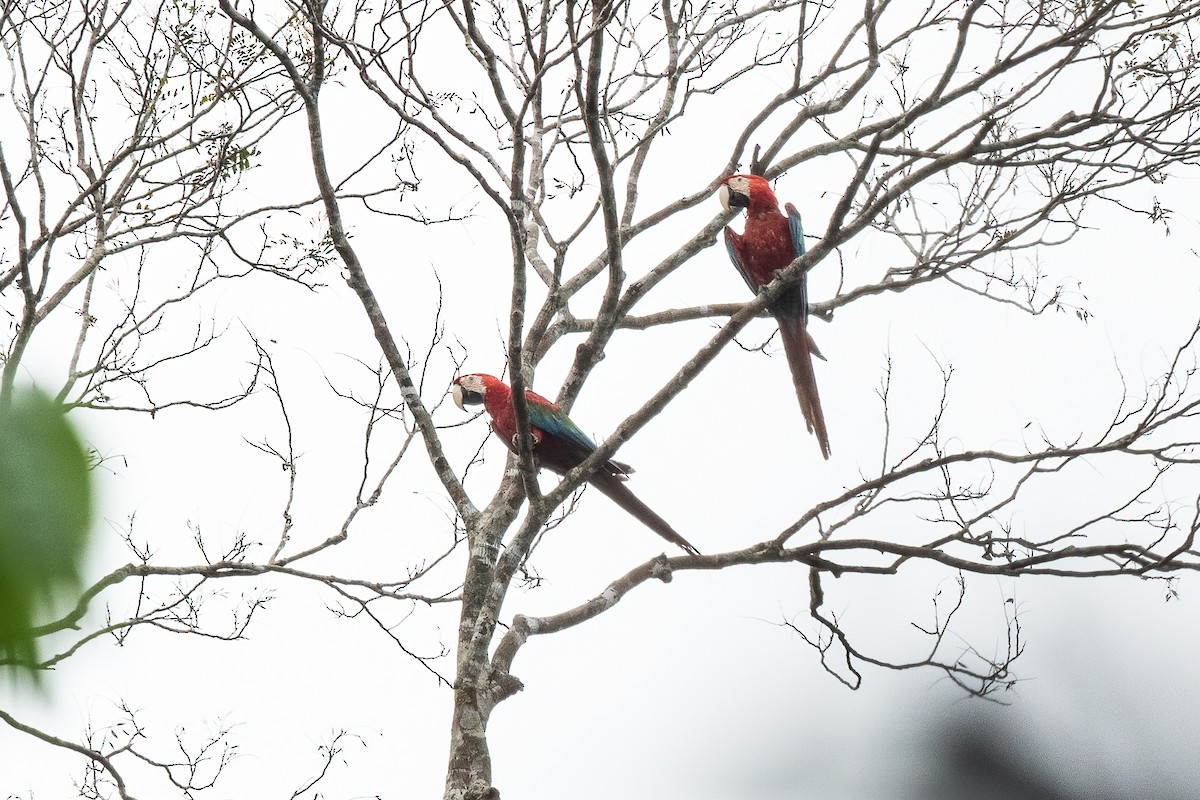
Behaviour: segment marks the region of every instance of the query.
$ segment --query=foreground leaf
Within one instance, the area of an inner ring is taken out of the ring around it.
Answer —
[[[90,474],[86,453],[59,405],[35,390],[19,393],[9,406],[0,408],[0,659],[11,664],[32,666],[38,657],[32,630],[40,608],[51,606],[57,594],[78,588],[79,570],[91,518]]]

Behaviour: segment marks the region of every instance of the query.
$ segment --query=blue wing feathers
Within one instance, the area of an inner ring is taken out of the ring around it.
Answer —
[[[572,444],[590,453],[596,449],[596,444],[564,414],[558,408],[550,408],[534,403],[529,403],[528,408],[531,425],[540,429],[548,434],[568,441]]]
[[[788,219],[795,257],[801,257],[806,251],[802,222],[800,214],[793,204],[789,203],[785,207],[788,215]]]
[[[734,242],[737,235],[727,226],[724,231],[726,248],[730,260],[753,294],[757,294],[759,289],[753,282],[741,263],[736,250]]]
[[[789,314],[798,317],[803,321],[807,321],[808,313],[807,284],[807,273],[803,273],[792,288],[780,297],[779,306],[787,308]],[[787,213],[790,233],[795,257],[800,258],[806,251],[801,216],[793,204],[789,203],[785,206]]]

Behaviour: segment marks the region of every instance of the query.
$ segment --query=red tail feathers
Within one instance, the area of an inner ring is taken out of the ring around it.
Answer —
[[[606,472],[597,472],[590,477],[589,482],[626,511],[663,538],[693,555],[700,555],[699,551],[671,527],[667,522],[633,494],[621,478]]]
[[[780,315],[777,319],[784,349],[789,365],[800,406],[810,433],[815,433],[824,459],[830,458],[831,449],[812,362],[811,340],[800,318]]]

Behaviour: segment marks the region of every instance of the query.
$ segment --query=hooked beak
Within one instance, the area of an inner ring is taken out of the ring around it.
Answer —
[[[731,191],[728,185],[722,184],[719,189],[718,196],[723,208],[727,213],[737,209],[749,207],[749,199],[746,195]]]
[[[482,393],[476,392],[469,389],[465,389],[462,385],[457,383],[453,385],[452,393],[452,397],[455,404],[462,410],[466,410],[466,405],[478,405],[483,403],[484,399]]]

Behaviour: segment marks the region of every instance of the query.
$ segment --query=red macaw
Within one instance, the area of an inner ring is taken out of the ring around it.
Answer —
[[[598,447],[555,403],[530,390],[526,390],[526,399],[534,454],[540,464],[559,474],[564,474],[581,463]],[[492,429],[511,451],[517,452],[517,424],[511,388],[496,377],[485,374],[468,374],[455,379],[452,390],[454,402],[462,410],[467,405],[483,404],[489,416]],[[623,483],[634,470],[621,462],[610,460],[599,465],[587,479],[590,483],[657,534],[693,555],[699,555],[699,551],[680,535],[663,519],[636,497]]]
[[[747,208],[744,234],[739,235],[727,226],[724,230],[726,247],[731,260],[751,290],[756,293],[773,280],[776,272],[786,267],[805,252],[800,214],[792,204],[786,204],[787,216],[780,212],[778,201],[768,182],[758,175],[736,174],[724,179],[720,185],[719,196],[724,209]],[[823,456],[828,460],[831,450],[812,363],[812,355],[823,358],[807,330],[808,305],[807,294],[807,277],[806,273],[780,294],[769,308],[778,323],[785,354],[792,374],[794,386],[809,433],[815,432]]]

